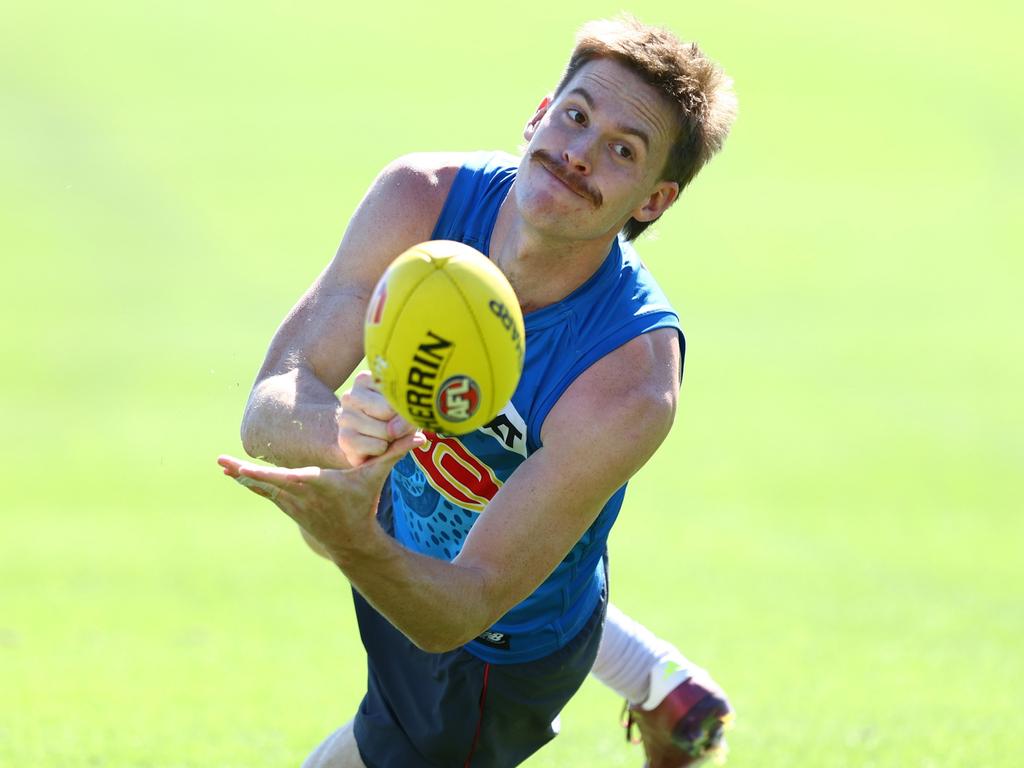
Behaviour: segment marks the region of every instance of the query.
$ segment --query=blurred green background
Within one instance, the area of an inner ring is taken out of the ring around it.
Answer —
[[[404,151],[518,147],[522,125],[558,76],[580,22],[622,10],[608,3],[418,4],[107,2],[18,4],[5,8],[0,29],[0,250],[4,265],[2,410],[4,495],[0,518],[0,766],[295,766],[322,736],[354,713],[366,671],[343,577],[307,552],[287,518],[220,476],[214,456],[239,449],[237,427],[248,388],[277,323],[332,255],[349,215],[379,168]],[[735,77],[742,114],[723,152],[640,249],[683,316],[689,347],[681,412],[669,442],[634,481],[612,543],[614,601],[713,671],[739,710],[730,762],[735,768],[1017,766],[1024,764],[1024,727],[1018,702],[1024,674],[1022,243],[1024,108],[1016,3],[725,1],[702,7],[638,1],[629,10],[699,42]],[[563,715],[563,735],[528,763],[534,768],[574,765],[640,766],[640,751],[623,743],[616,696],[590,680]]]

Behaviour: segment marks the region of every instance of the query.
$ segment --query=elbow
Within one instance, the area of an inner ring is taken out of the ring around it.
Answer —
[[[404,632],[411,642],[424,652],[439,654],[455,650],[464,646],[484,634],[505,612],[495,614],[493,607],[482,607],[477,613],[463,605],[449,621],[436,620],[414,632]]]
[[[263,430],[261,429],[254,397],[251,396],[245,407],[240,426],[240,438],[243,449],[250,457],[260,459],[269,455],[270,444],[267,440]]]
[[[253,419],[251,415],[251,405],[247,404],[241,421],[240,430],[240,438],[243,448],[248,455],[252,457],[257,457],[258,449],[258,442],[256,438],[256,431]]]
[[[449,652],[461,646],[460,645],[445,641],[441,638],[419,637],[409,637],[410,641],[420,650],[426,653],[435,654],[440,654]]]
[[[478,636],[479,632],[470,634],[466,633],[448,632],[439,631],[435,630],[421,633],[407,634],[408,639],[418,648],[426,653],[437,654],[446,653],[460,648]]]
[[[406,633],[411,642],[427,653],[445,653],[461,648],[484,634],[514,605],[522,598],[508,593],[508,581],[498,572],[476,565],[458,562],[463,570],[472,574],[473,578],[463,582],[459,591],[463,599],[454,601],[442,609],[427,626],[412,634]],[[461,555],[454,562],[460,561]]]

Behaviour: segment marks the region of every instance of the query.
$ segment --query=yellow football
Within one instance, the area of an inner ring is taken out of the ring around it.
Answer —
[[[366,359],[389,404],[409,422],[429,431],[455,435],[470,433],[493,419],[511,399],[522,373],[525,345],[523,318],[516,295],[502,272],[485,256],[469,246],[455,241],[429,241],[409,249],[393,262],[377,284],[367,310],[364,336]]]

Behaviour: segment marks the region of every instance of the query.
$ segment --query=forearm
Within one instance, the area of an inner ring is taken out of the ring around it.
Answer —
[[[337,398],[331,390],[311,373],[301,368],[296,368],[290,371],[262,379],[254,387],[247,404],[243,418],[241,432],[243,446],[248,454],[280,466],[295,467],[310,465],[335,468],[345,468],[349,466],[338,443],[338,415],[340,406]]]
[[[416,645],[427,652],[439,653],[454,649],[473,639],[500,617],[494,614],[494,602],[489,598],[488,579],[483,571],[419,554],[407,549],[385,533],[375,521],[371,521],[370,529],[358,539],[358,546],[331,544],[325,545],[334,561],[361,595]]]

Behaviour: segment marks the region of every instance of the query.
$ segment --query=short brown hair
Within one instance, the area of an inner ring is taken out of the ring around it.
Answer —
[[[706,57],[696,44],[683,42],[667,29],[645,25],[632,16],[623,15],[614,19],[587,22],[579,31],[573,52],[555,93],[559,94],[584,64],[592,60],[606,58],[622,63],[663,94],[677,107],[679,133],[670,150],[661,178],[678,182],[681,191],[721,147],[736,116],[737,104],[731,80],[717,64]],[[627,240],[633,240],[652,223],[629,219],[622,231]]]

